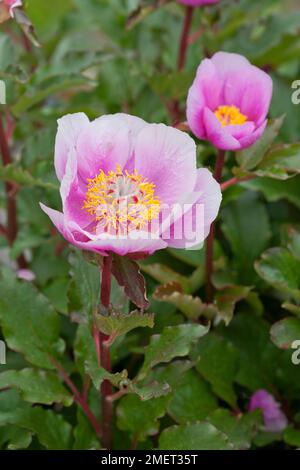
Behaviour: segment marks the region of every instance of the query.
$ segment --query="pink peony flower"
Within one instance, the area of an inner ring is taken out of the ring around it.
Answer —
[[[61,183],[60,190],[63,210],[59,212],[41,204],[41,207],[64,237],[75,246],[105,255],[109,251],[124,255],[131,253],[150,253],[168,246],[184,247],[198,243],[200,237],[194,242],[191,238],[192,231],[200,234],[201,243],[208,234],[210,226],[217,215],[221,200],[220,187],[207,169],[196,169],[196,154],[194,141],[185,133],[163,124],[149,124],[139,118],[124,114],[107,115],[90,122],[84,113],[78,113],[65,116],[59,120],[55,148],[55,167],[57,176]],[[183,236],[178,236],[178,229],[184,220]],[[197,216],[196,209],[199,205],[203,209],[202,217]]]
[[[22,0],[0,0],[0,23],[1,23],[9,19],[9,18],[14,16],[14,8],[23,6],[22,5]]]
[[[214,4],[219,2],[219,0],[178,0],[178,2],[186,5],[193,6],[202,6],[207,5]]]
[[[223,150],[238,150],[248,147],[261,137],[267,125],[267,116],[272,96],[272,81],[269,75],[249,63],[247,59],[237,54],[222,52],[218,52],[210,59],[204,59],[198,68],[196,77],[188,93],[187,106],[187,118],[190,128],[198,138],[209,141],[216,147]]]
[[[280,404],[276,401],[272,395],[265,390],[262,389],[255,392],[252,396],[250,400],[249,407],[249,411],[252,411],[258,408],[262,410],[264,421],[265,426],[265,430],[269,432],[280,432],[286,428],[288,424],[287,418],[280,408]]]

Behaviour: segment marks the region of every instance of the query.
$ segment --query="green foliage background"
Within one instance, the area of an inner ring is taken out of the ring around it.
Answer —
[[[0,166],[0,213],[2,222],[6,202],[4,181],[17,185],[18,237],[9,249],[4,237],[0,237],[0,335],[7,343],[7,365],[0,365],[0,447],[4,449],[100,449],[99,440],[55,368],[53,360],[61,363],[79,389],[92,378],[87,400],[99,421],[99,385],[107,375],[97,367],[91,332],[91,314],[99,296],[99,272],[80,252],[64,244],[38,206],[39,200],[60,209],[58,187],[53,168],[53,152],[57,117],[82,110],[92,119],[102,114],[122,111],[140,116],[150,122],[172,123],[169,103],[178,102],[184,116],[186,94],[201,58],[220,50],[238,52],[270,73],[274,81],[274,95],[270,115],[275,118],[285,115],[284,123],[274,120],[261,142],[253,148],[228,157],[223,179],[256,175],[255,179],[235,185],[224,192],[217,230],[214,283],[217,289],[214,305],[204,304],[204,251],[167,250],[156,254],[141,263],[154,316],[142,321],[152,328],[138,328],[119,336],[112,347],[113,373],[109,378],[117,391],[126,384],[128,393],[115,401],[114,440],[116,449],[204,449],[291,448],[300,447],[300,366],[291,364],[292,342],[300,336],[300,175],[300,106],[291,104],[292,83],[300,77],[300,11],[298,1],[264,0],[222,0],[214,7],[197,9],[193,21],[193,32],[203,32],[189,48],[186,67],[181,73],[176,70],[177,50],[185,8],[173,1],[156,8],[157,1],[121,0],[26,0],[24,9],[33,24],[42,47],[25,49],[20,27],[13,21],[2,24],[0,35],[0,77],[7,85],[7,108],[15,124],[11,144],[13,163],[8,167]],[[247,406],[251,393],[260,388],[266,388],[280,401],[290,423],[284,434],[264,432],[260,412],[248,413]],[[24,252],[36,277],[33,283],[18,280],[15,273],[16,259]],[[116,282],[113,286],[112,303],[116,311],[127,315],[131,307]],[[215,152],[207,143],[198,143],[198,164],[213,168]],[[172,281],[176,287],[170,292],[158,287]],[[207,318],[213,322],[207,333]]]

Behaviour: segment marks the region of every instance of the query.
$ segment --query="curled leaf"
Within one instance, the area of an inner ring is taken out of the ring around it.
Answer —
[[[198,297],[194,297],[191,295],[183,293],[181,286],[175,282],[171,282],[169,283],[158,287],[153,294],[153,298],[157,300],[167,302],[173,305],[186,315],[186,317],[192,320],[196,320],[201,316],[211,319],[217,314],[217,310],[215,306],[211,304],[210,305],[205,303]]]
[[[95,321],[98,329],[110,337],[107,343],[111,344],[116,337],[123,335],[136,328],[141,327],[148,327],[153,328],[154,324],[154,314],[144,314],[136,310],[129,314],[117,313],[112,312],[107,315],[95,314]]]
[[[146,296],[145,280],[143,276],[140,271],[139,265],[134,261],[124,256],[119,256],[114,253],[112,264],[112,273],[116,279],[120,286],[124,287],[125,293],[134,304],[141,309],[145,309],[149,306],[149,302]]]
[[[17,23],[19,24],[25,35],[31,42],[34,46],[38,47],[42,47],[38,40],[35,31],[34,27],[31,22],[23,10],[24,9],[18,8],[14,8],[14,17]]]
[[[143,1],[139,3],[141,3],[130,15],[127,19],[126,24],[126,29],[129,30],[131,29],[153,12],[157,9],[165,5],[171,1],[169,0],[154,0],[151,4],[147,4]]]

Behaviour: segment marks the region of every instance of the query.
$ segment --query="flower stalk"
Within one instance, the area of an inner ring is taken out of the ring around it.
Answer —
[[[101,399],[102,413],[103,433],[103,437],[102,441],[105,448],[110,450],[112,447],[112,428],[113,406],[111,401],[109,398],[112,394],[112,385],[108,380],[104,380],[101,385]],[[101,283],[100,301],[103,307],[109,308],[110,303],[111,281],[112,254],[109,254],[103,258],[102,276]],[[96,348],[99,352],[98,361],[101,366],[109,372],[111,372],[111,364],[109,344],[107,344],[108,336],[101,332],[98,332],[98,339],[96,343]]]
[[[70,390],[73,394],[74,400],[82,409],[87,418],[94,430],[99,440],[103,440],[102,439],[103,434],[102,429],[95,416],[89,407],[87,401],[87,397],[80,393],[79,391],[65,370],[57,360],[53,357],[49,357],[51,361],[66,384]]]
[[[234,177],[225,182],[221,184],[221,188],[222,192],[228,188],[234,185],[245,181],[249,181],[257,177],[254,175],[249,175],[241,178],[238,178]]]
[[[178,59],[177,67],[179,71],[183,69],[185,65],[187,49],[189,44],[189,34],[193,16],[194,8],[191,6],[187,6],[182,30],[179,48]]]

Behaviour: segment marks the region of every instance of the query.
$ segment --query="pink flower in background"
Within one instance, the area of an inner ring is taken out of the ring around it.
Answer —
[[[202,6],[206,5],[215,4],[219,2],[221,0],[176,0],[180,3],[191,6]]]
[[[17,277],[20,279],[30,282],[34,281],[36,277],[33,271],[32,271],[28,269],[21,269],[17,271]]]
[[[199,139],[208,140],[216,147],[223,150],[237,150],[245,148],[251,145],[262,136],[267,124],[267,117],[272,96],[272,81],[269,75],[255,66],[251,65],[245,57],[237,54],[222,52],[218,52],[210,59],[204,59],[198,67],[196,77],[188,93],[187,106],[187,118],[189,126],[193,132]]]
[[[58,121],[58,129],[55,148],[55,167],[57,176],[61,183],[62,213],[41,204],[41,207],[64,237],[72,244],[83,249],[105,254],[110,250],[124,256],[129,253],[150,253],[168,246],[186,247],[190,239],[186,229],[182,238],[175,237],[177,230],[184,217],[184,224],[202,234],[201,241],[207,236],[211,224],[217,215],[221,200],[220,187],[207,169],[196,169],[196,153],[194,141],[185,133],[163,124],[149,124],[139,118],[124,114],[107,115],[90,122],[84,113],[79,113],[65,116]],[[203,209],[203,217],[196,217],[194,208],[199,204]],[[178,207],[184,207],[184,213],[178,211]]]
[[[255,392],[252,396],[250,400],[249,407],[249,411],[252,411],[256,409],[261,409],[263,414],[264,422],[265,426],[265,430],[271,432],[280,432],[286,428],[288,423],[287,419],[285,415],[282,411],[279,403],[275,400],[273,396],[265,390],[262,389]]]

